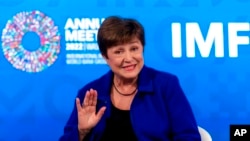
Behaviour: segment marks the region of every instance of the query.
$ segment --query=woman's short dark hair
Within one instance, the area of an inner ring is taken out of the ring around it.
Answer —
[[[124,18],[117,16],[110,16],[105,19],[101,25],[98,31],[97,40],[100,52],[103,55],[108,58],[107,53],[107,49],[113,46],[126,43],[130,41],[135,38],[138,38],[143,46],[143,48],[145,44],[144,29],[143,27],[137,20],[129,18]]]

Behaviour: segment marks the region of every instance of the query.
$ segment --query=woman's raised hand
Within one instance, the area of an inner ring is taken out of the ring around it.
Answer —
[[[78,129],[80,134],[85,134],[87,133],[98,123],[105,111],[106,107],[102,107],[96,114],[97,96],[98,95],[96,90],[90,89],[91,90],[87,91],[84,99],[82,105],[80,102],[79,98],[76,98],[76,105],[78,113]]]

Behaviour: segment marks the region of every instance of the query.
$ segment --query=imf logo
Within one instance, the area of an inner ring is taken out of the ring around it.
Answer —
[[[182,50],[183,52],[182,36],[183,38],[182,33],[185,32],[184,38],[186,46],[186,54],[185,54],[187,58],[192,58],[196,57],[197,49],[201,56],[201,57],[206,58],[210,56],[213,45],[214,47],[215,57],[220,58],[227,56],[231,58],[237,58],[238,56],[238,49],[239,45],[249,45],[249,35],[239,35],[239,33],[249,33],[250,29],[250,23],[245,22],[241,23],[238,23],[234,22],[228,23],[227,28],[223,27],[223,23],[217,22],[210,23],[207,33],[206,38],[203,37],[200,27],[198,23],[194,23],[190,22],[192,23],[186,23],[185,26],[185,31],[181,28],[181,23],[172,23],[171,27],[172,31],[172,57],[174,58],[178,58],[183,57]],[[228,55],[225,55],[225,38],[229,39],[228,40]],[[226,38],[225,35],[229,35]],[[226,34],[224,33],[229,32]],[[226,29],[226,31],[223,30]]]

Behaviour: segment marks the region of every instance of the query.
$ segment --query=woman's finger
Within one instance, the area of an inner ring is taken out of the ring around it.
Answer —
[[[84,106],[88,106],[89,105],[89,101],[90,95],[89,91],[86,91],[85,97],[83,103],[82,104],[83,108]]]
[[[80,99],[78,98],[76,98],[76,103],[77,111],[79,112],[82,108],[80,103]]]
[[[100,120],[104,113],[106,109],[105,105],[104,107],[103,107],[98,111],[97,116],[96,115],[98,122]]]
[[[97,104],[97,98],[98,94],[96,90],[94,90],[93,101],[93,106],[96,106]]]
[[[93,89],[90,89],[89,94],[90,92],[89,105],[89,106],[93,106],[93,103],[94,91]]]

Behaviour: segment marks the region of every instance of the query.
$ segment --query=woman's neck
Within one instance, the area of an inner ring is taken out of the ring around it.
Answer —
[[[129,86],[135,86],[136,88],[137,84],[137,78],[139,77],[129,79],[125,79],[115,75],[114,78],[114,80],[113,80],[116,85],[120,87],[122,86],[126,86],[124,87]]]

